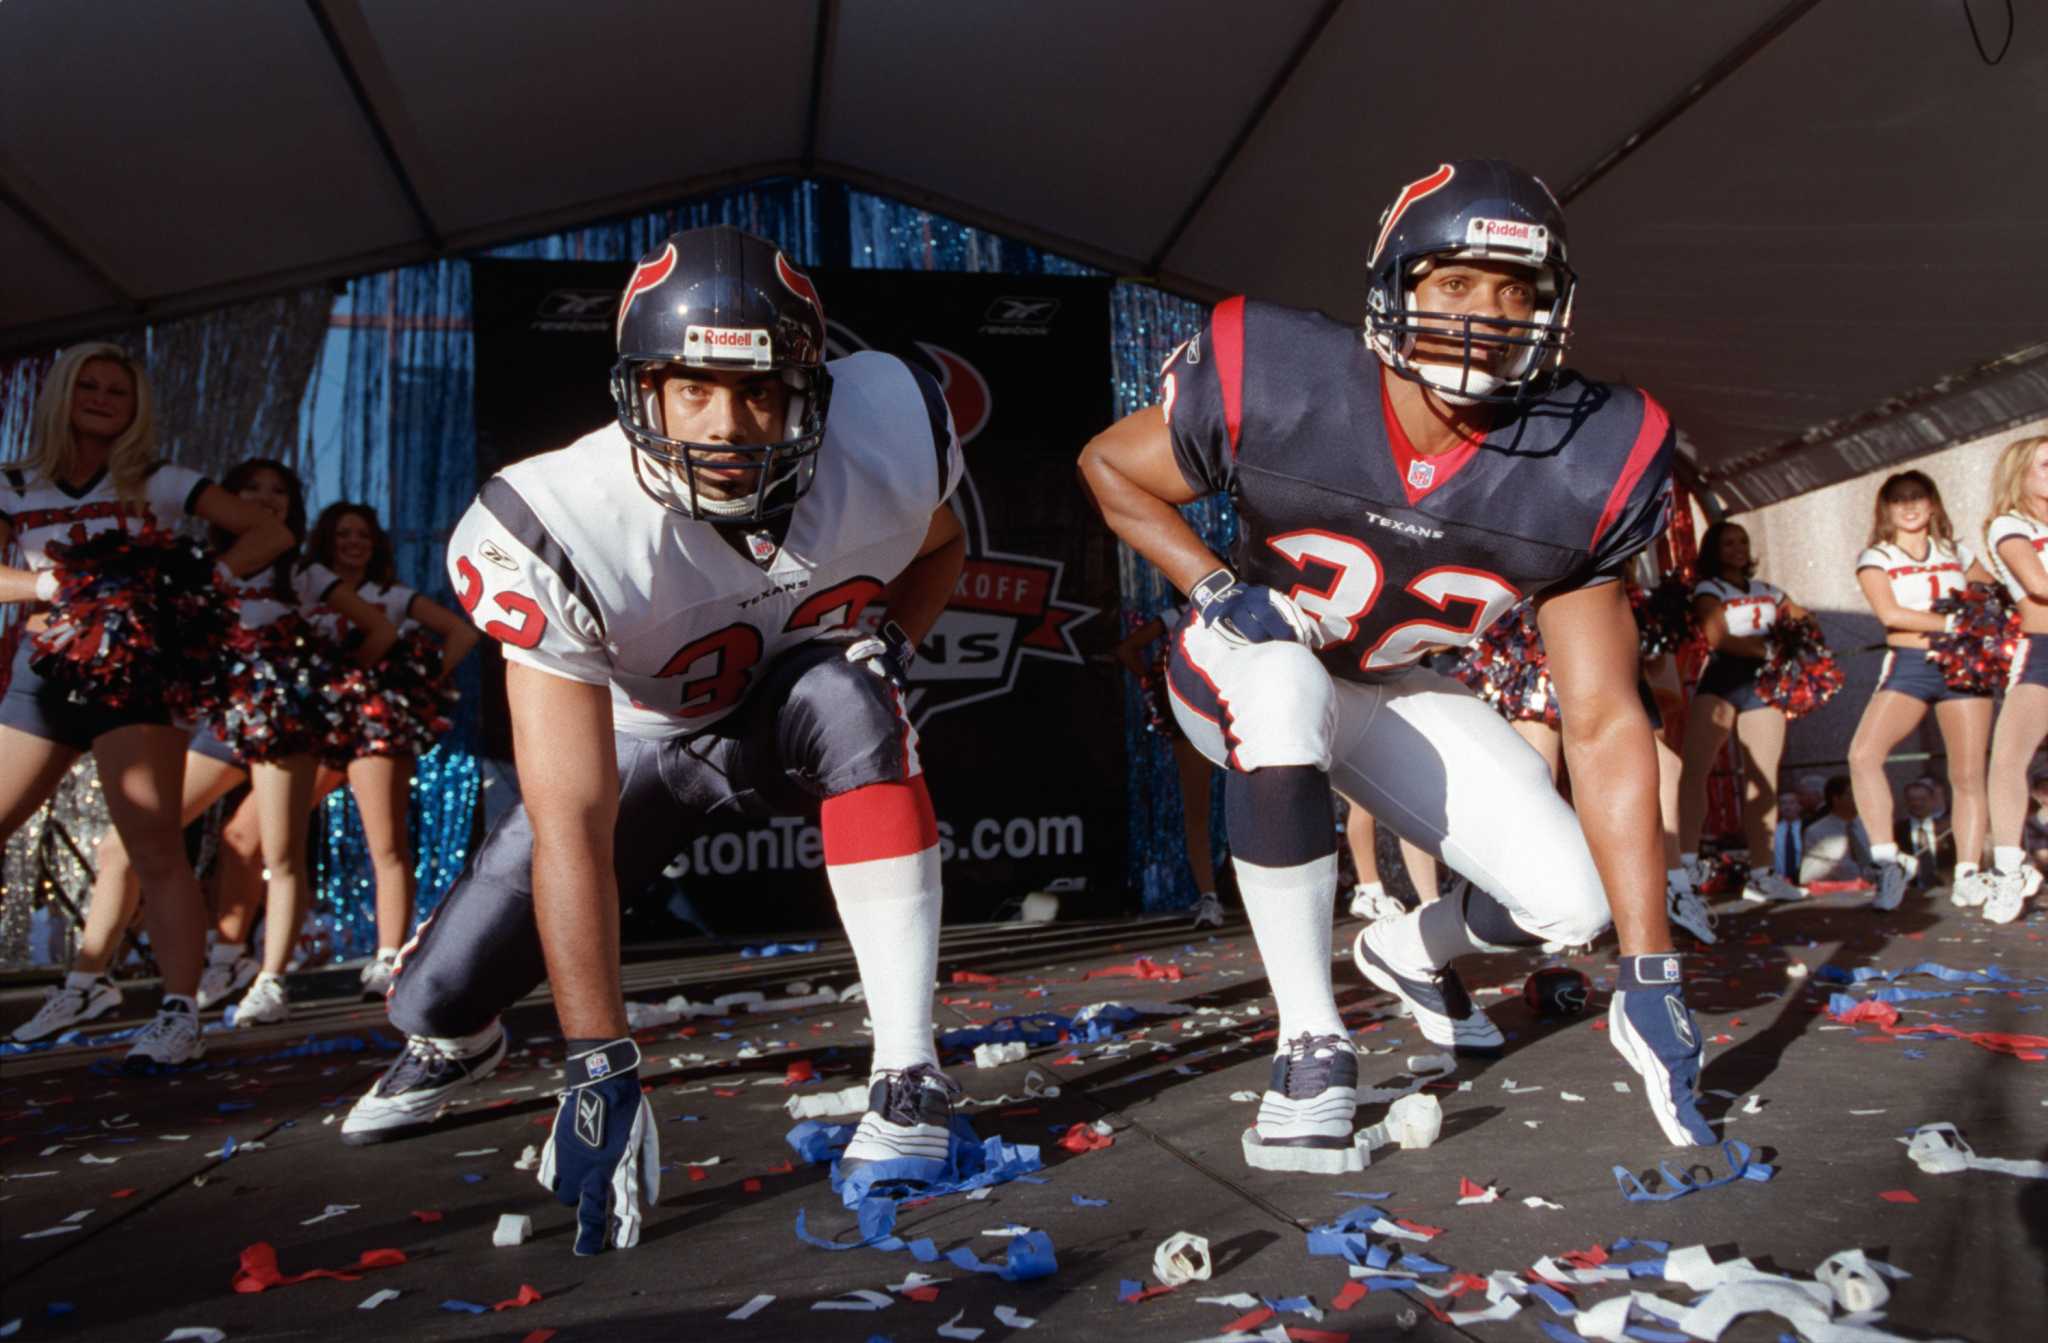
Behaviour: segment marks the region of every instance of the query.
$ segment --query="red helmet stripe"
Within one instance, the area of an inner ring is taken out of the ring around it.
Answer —
[[[810,303],[816,312],[821,328],[825,325],[825,315],[821,300],[810,278],[790,265],[782,253],[778,251],[776,255],[776,265],[778,276],[787,288]]]
[[[1454,174],[1452,165],[1441,164],[1435,172],[1406,186],[1387,215],[1370,256],[1369,265],[1376,265],[1388,238],[1405,211],[1417,201],[1440,189],[1451,181]]]
[[[660,256],[637,265],[620,302],[615,331],[615,341],[623,331],[623,323],[636,296],[657,286],[671,274],[676,263],[676,250],[671,241]]]

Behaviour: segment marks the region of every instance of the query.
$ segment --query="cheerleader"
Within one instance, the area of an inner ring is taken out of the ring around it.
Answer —
[[[366,740],[359,733],[357,752],[350,760],[328,762],[321,772],[317,796],[324,796],[346,781],[355,798],[375,876],[378,950],[360,974],[364,996],[382,997],[388,989],[401,946],[411,934],[416,886],[408,837],[408,815],[414,756],[401,747]],[[380,609],[405,635],[420,626],[439,638],[441,649],[438,679],[443,682],[478,643],[478,632],[465,618],[397,581],[394,550],[372,507],[343,501],[324,508],[315,525],[310,548],[317,563],[327,567],[368,603]]]
[[[220,562],[235,576],[260,572],[291,545],[284,523],[189,469],[156,461],[153,396],[142,366],[117,345],[76,345],[57,358],[38,401],[31,430],[32,457],[0,470],[0,547],[10,558],[0,569],[0,602],[12,607],[53,601],[60,589],[48,546],[114,528],[173,527],[186,516],[198,516],[233,538]],[[30,668],[31,637],[46,621],[38,609],[14,627],[10,672],[0,704],[0,843],[15,832],[45,803],[71,765],[88,750],[94,754],[111,822],[132,861],[147,902],[146,917],[163,984],[162,1008],[141,1033],[126,1060],[132,1067],[182,1063],[203,1055],[195,1001],[204,953],[204,902],[185,853],[180,808],[187,737],[162,705],[77,699]],[[44,1008],[82,1020],[111,1011],[121,998],[102,972],[73,972]]]
[[[1697,892],[1708,874],[1697,854],[1707,812],[1707,778],[1732,729],[1743,763],[1742,818],[1749,855],[1743,898],[1755,901],[1801,899],[1805,892],[1774,870],[1773,843],[1777,822],[1777,774],[1786,735],[1787,714],[1761,698],[1756,684],[1770,654],[1766,637],[1779,621],[1807,614],[1778,587],[1754,578],[1755,564],[1747,531],[1739,524],[1725,520],[1708,527],[1701,540],[1692,597],[1693,612],[1710,654],[1696,687],[1684,734],[1679,797],[1679,866],[1668,871],[1668,887],[1675,902]]]
[[[224,847],[216,872],[215,901],[220,933],[194,996],[201,1011],[255,981],[236,1014],[237,1027],[285,1020],[289,1010],[281,977],[310,897],[304,816],[311,808],[317,760],[305,752],[249,762],[238,757],[209,724],[200,724],[190,735],[184,768],[180,823],[189,825],[219,799],[247,781],[251,789],[235,819],[247,822],[247,853]],[[238,583],[242,627],[260,630],[292,610],[309,608],[324,597],[365,632],[365,649],[376,653],[389,647],[397,633],[380,612],[349,593],[329,592],[338,580],[316,566],[303,567],[294,547],[253,577]],[[135,868],[118,833],[109,831],[98,844],[93,893],[72,974],[103,980],[141,893]],[[306,532],[306,510],[298,474],[280,462],[256,457],[235,466],[224,477],[222,487],[284,524],[297,542]],[[93,1018],[71,1014],[66,1003],[54,997],[39,1016],[16,1032],[16,1040],[34,1040]],[[243,954],[250,917],[268,900],[265,953],[260,964]],[[216,547],[229,540],[215,527]]]
[[[1990,826],[1994,872],[1978,875],[1967,892],[1960,876],[1954,886],[1957,903],[1983,903],[1986,920],[2003,923],[2016,919],[2041,880],[2040,869],[2024,863],[2023,832],[2027,822],[2028,774],[2033,755],[2048,732],[2048,570],[2041,557],[2048,548],[2048,435],[2017,439],[2002,452],[1993,473],[1992,514],[1985,528],[1986,551],[1991,567],[2021,611],[2021,638],[2014,652],[1990,750],[1988,783]]]
[[[1913,856],[1901,853],[1894,837],[1892,789],[1884,762],[1896,744],[1919,726],[1931,704],[1944,740],[1958,860],[1954,876],[1959,884],[1976,871],[1986,834],[1985,763],[1993,710],[1990,697],[1953,690],[1928,651],[1928,634],[1943,631],[1948,619],[1929,610],[1936,600],[1961,592],[1974,572],[1989,577],[1964,546],[1959,545],[1933,480],[1920,471],[1889,475],[1877,493],[1870,542],[1856,560],[1858,583],[1886,632],[1888,648],[1876,687],[1851,740],[1849,760],[1854,799],[1871,843],[1877,886],[1873,909],[1896,909],[1917,868]]]

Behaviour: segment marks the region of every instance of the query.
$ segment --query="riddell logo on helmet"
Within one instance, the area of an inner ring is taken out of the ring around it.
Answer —
[[[1469,245],[1490,248],[1510,248],[1514,250],[1535,253],[1548,250],[1548,230],[1543,226],[1502,219],[1474,218],[1468,222],[1467,241]]]
[[[723,363],[742,363],[754,368],[765,369],[772,366],[772,342],[767,330],[755,328],[724,328],[692,324],[686,328],[682,362],[689,364],[707,361]]]

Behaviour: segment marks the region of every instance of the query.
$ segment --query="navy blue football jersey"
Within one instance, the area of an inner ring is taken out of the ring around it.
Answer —
[[[1323,627],[1322,660],[1334,676],[1363,681],[1411,665],[1436,647],[1465,645],[1517,601],[1620,578],[1627,560],[1664,530],[1670,506],[1674,435],[1666,412],[1644,392],[1563,373],[1548,393],[1526,403],[1485,438],[1433,458],[1417,457],[1395,419],[1385,390],[1386,370],[1355,329],[1310,312],[1233,298],[1217,306],[1207,327],[1167,361],[1160,395],[1179,467],[1193,489],[1230,494],[1241,518],[1231,566],[1241,578],[1288,594]]]

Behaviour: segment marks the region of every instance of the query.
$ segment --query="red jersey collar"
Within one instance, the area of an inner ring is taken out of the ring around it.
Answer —
[[[1409,505],[1413,506],[1452,477],[1474,456],[1483,440],[1468,437],[1450,452],[1433,457],[1424,457],[1417,454],[1400,423],[1392,405],[1387,385],[1388,371],[1382,366],[1380,370],[1381,403],[1389,448]]]

